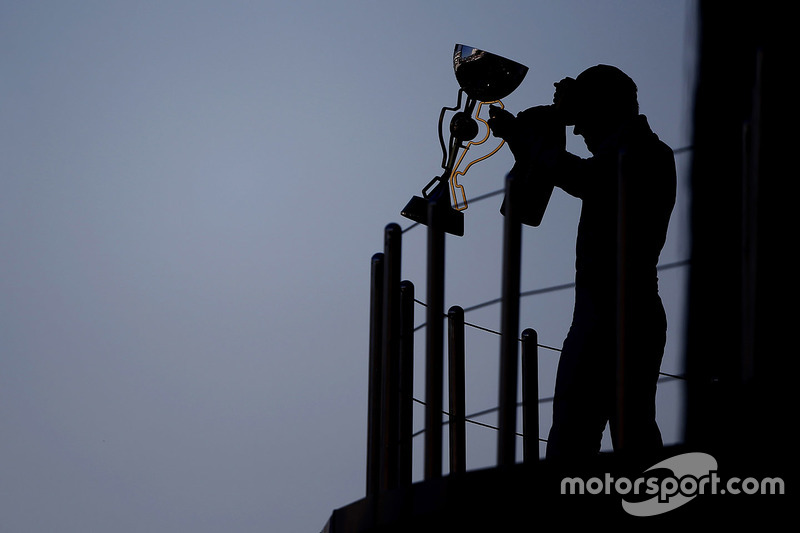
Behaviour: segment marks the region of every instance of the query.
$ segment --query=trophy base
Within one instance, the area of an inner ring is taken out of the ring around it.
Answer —
[[[411,220],[424,225],[428,225],[428,212],[429,202],[430,201],[415,195],[402,210],[401,215]],[[460,236],[464,236],[464,219],[463,212],[454,209],[448,205],[444,209],[444,231],[453,235]]]

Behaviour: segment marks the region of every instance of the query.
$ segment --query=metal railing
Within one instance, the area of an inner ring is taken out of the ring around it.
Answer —
[[[402,230],[396,223],[386,225],[384,233],[384,251],[373,255],[371,267],[369,387],[367,454],[367,496],[412,484],[412,436],[414,333],[414,284],[400,276]],[[429,204],[426,284],[425,395],[424,479],[441,478],[443,469],[443,409],[445,317],[447,321],[449,465],[450,475],[466,472],[464,309],[455,305],[444,313],[445,234],[443,209],[433,201]],[[497,458],[498,466],[513,465],[516,459],[518,374],[520,350],[519,317],[521,245],[521,223],[514,214],[512,202],[508,202],[504,219],[503,274],[501,305],[499,415]],[[525,462],[538,460],[538,351],[536,330],[526,329],[522,334],[523,457]],[[514,176],[509,174],[506,180],[506,198],[513,198]]]

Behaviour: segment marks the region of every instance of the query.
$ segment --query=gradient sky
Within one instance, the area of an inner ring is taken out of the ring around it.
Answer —
[[[5,0],[0,5],[0,401],[0,530],[12,532],[304,532],[320,530],[334,509],[363,497],[365,488],[369,277],[370,257],[383,248],[383,229],[390,221],[409,227],[398,211],[440,171],[441,154],[436,129],[440,108],[454,105],[458,89],[450,60],[456,42],[492,51],[531,67],[524,83],[503,104],[513,112],[552,101],[553,82],[599,63],[615,64],[638,83],[641,109],[661,138],[676,150],[690,145],[694,58],[694,1],[450,1],[362,2],[203,0],[89,1]],[[447,238],[447,304],[468,307],[499,297],[502,224],[499,195],[471,205],[465,213],[466,236]],[[541,227],[524,229],[522,291],[571,282],[579,202],[556,190]],[[497,405],[498,336],[467,328],[467,411],[474,412]],[[573,294],[562,291],[522,300],[521,327],[536,327],[541,343],[559,348],[569,325]],[[684,269],[669,269],[660,278],[671,327],[663,371],[681,374]],[[680,154],[678,199],[662,264],[688,259],[688,154]],[[505,149],[461,178],[469,199],[500,188],[513,159]],[[403,235],[402,277],[413,281],[424,300],[425,231],[415,227]],[[659,418],[667,443],[681,440],[682,400],[679,382],[666,382],[659,391]],[[468,426],[468,467],[479,468],[494,464],[495,432]],[[557,352],[540,350],[541,396],[551,396]],[[466,321],[497,330],[500,310],[495,304],[467,314]],[[424,399],[424,354],[418,342],[416,398]],[[549,404],[543,403],[540,435],[549,429]],[[569,134],[570,149],[586,156],[582,140]],[[416,479],[421,478],[421,438],[417,439]],[[414,428],[424,426],[420,410]]]

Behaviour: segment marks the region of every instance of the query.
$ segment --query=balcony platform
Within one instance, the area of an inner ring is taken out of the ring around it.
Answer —
[[[562,493],[562,481],[566,478],[617,480],[624,477],[635,481],[649,466],[623,464],[612,454],[602,454],[596,460],[584,465],[558,466],[543,460],[531,465],[520,463],[508,468],[490,468],[414,483],[410,487],[387,491],[375,496],[362,499],[334,511],[322,533],[458,532],[543,531],[541,527],[565,528],[570,531],[585,527],[629,526],[667,528],[674,532],[698,521],[716,525],[761,525],[778,524],[777,519],[789,517],[790,495],[757,495],[701,494],[679,507],[654,516],[633,516],[623,509],[620,496],[612,487],[597,494]],[[722,480],[737,475],[740,479],[779,476],[784,467],[750,459],[717,457]],[[681,447],[668,447],[664,459],[689,451]],[[646,500],[652,496],[642,495],[637,499]]]

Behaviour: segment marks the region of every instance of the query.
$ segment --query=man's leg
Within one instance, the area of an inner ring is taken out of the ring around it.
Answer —
[[[666,338],[666,320],[662,307],[659,305],[647,315],[640,313],[638,317],[630,322],[631,328],[625,342],[625,352],[624,387],[617,392],[622,394],[621,405],[617,405],[610,420],[610,426],[615,451],[644,460],[655,457],[663,446],[662,436],[656,421],[656,396],[660,367],[663,356]],[[623,420],[618,420],[619,415],[623,416]],[[618,441],[621,434],[622,442]]]
[[[553,419],[548,439],[546,455],[547,459],[587,459],[596,455],[600,450],[603,432],[613,409],[614,385],[614,370],[607,350],[595,349],[601,341],[573,326],[564,343],[558,366],[553,406]]]

